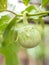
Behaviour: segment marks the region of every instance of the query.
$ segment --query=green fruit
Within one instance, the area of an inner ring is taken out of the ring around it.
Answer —
[[[24,26],[19,26],[18,31],[18,38],[19,44],[22,44],[20,45],[26,48],[32,48],[39,44],[41,40],[41,36],[39,32],[35,27],[31,25],[25,25],[27,26],[22,25]]]

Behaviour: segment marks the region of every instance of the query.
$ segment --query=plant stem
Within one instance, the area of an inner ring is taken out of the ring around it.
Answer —
[[[5,10],[5,11],[10,12],[15,15],[18,15],[14,12],[9,10]]]
[[[45,15],[49,14],[49,11],[47,11],[43,12],[34,14],[29,14],[26,16],[36,16],[41,15]],[[24,15],[22,14],[16,14],[15,12],[8,10],[5,11],[10,12],[17,16],[22,17]]]

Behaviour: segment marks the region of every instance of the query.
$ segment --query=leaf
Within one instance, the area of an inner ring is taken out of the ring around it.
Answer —
[[[7,0],[0,0],[0,12],[1,12],[7,9]]]
[[[11,29],[15,24],[18,19],[19,18],[15,17],[11,19],[10,22],[6,28],[3,34],[3,40],[2,45],[4,46],[9,45],[6,43],[10,41],[8,39],[9,37],[9,33],[11,37],[12,36],[13,39],[13,34],[15,33],[10,34],[10,31]],[[16,37],[17,39],[17,34]],[[17,32],[16,31],[16,33],[17,33]]]
[[[10,18],[10,16],[8,15],[3,15],[5,16],[1,16],[0,20],[0,24],[4,23],[2,22],[7,22]]]
[[[5,42],[6,46],[7,45],[14,43],[15,43],[15,42],[17,39],[18,32],[13,30],[9,30],[11,31],[9,32]],[[8,42],[8,43],[7,44],[7,42]]]
[[[42,0],[42,6],[45,6],[48,2],[49,4],[49,0]]]
[[[35,6],[33,5],[28,6],[23,12],[22,10],[22,14],[24,11],[31,12],[32,10],[36,10]]]
[[[6,16],[2,16],[0,20],[0,31],[2,31],[3,32],[8,24],[9,21],[11,17],[8,15],[4,15]]]
[[[17,46],[16,48],[15,44],[11,44],[11,45],[4,47],[3,46],[2,53],[4,55],[5,59],[6,65],[19,65],[17,53]]]
[[[29,0],[22,0],[22,1],[25,5],[29,5],[27,4],[31,1]]]

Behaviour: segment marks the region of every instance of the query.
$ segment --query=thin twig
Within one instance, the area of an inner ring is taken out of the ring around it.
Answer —
[[[45,17],[48,13],[49,15],[49,11],[47,11],[43,12],[34,14],[28,14],[28,16],[34,16],[43,15],[41,16],[45,15]],[[5,10],[5,11],[10,12],[17,16],[22,17],[24,15],[22,14],[17,14],[14,12],[9,10]]]

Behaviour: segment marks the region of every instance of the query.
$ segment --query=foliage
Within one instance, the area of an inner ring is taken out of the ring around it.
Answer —
[[[36,30],[38,30],[38,33],[39,31],[41,38],[42,36],[42,41],[44,37],[43,29],[44,31],[44,26],[43,17],[48,15],[49,13],[49,11],[45,11],[45,9],[43,12],[43,8],[48,2],[49,4],[49,0],[42,0],[41,5],[38,7],[37,7],[34,5],[29,5],[30,0],[23,0],[21,1],[25,4],[23,5],[26,5],[26,9],[20,12],[22,13],[18,14],[12,11],[8,10],[7,9],[7,0],[0,0],[0,13],[1,13],[5,11],[13,13],[15,15],[12,19],[9,14],[7,15],[1,16],[0,21],[0,41],[1,39],[0,43],[1,47],[0,45],[0,53],[4,55],[5,56],[6,64],[7,65],[19,65],[18,57],[17,56],[17,52],[18,50],[21,46],[19,42],[18,41],[18,37],[20,39],[21,38],[22,38],[24,42],[26,39],[28,40],[29,39],[25,37],[24,33],[23,35],[25,38],[24,40],[21,35],[20,38],[18,36],[20,34],[18,34],[21,29],[19,28],[18,30],[19,23],[21,26],[20,21],[22,22],[23,20],[23,24],[22,29],[25,25],[25,27],[28,26],[28,21],[27,23],[28,19],[32,19],[34,21],[35,25],[34,25],[35,29],[33,30],[32,28],[31,31],[34,32],[36,28]],[[41,28],[39,27],[39,30],[38,27],[37,25],[36,27],[36,23],[38,25],[39,22],[41,24]],[[36,36],[33,32],[34,36],[34,38],[32,37],[30,38],[36,39],[36,37],[37,33]],[[27,31],[31,34],[30,29],[29,31],[30,26]],[[27,11],[27,12],[25,15],[24,12],[25,12]],[[43,52],[41,49],[41,54]],[[41,46],[43,50],[44,46],[43,47]],[[42,9],[39,8],[42,7]],[[36,46],[35,44],[34,48]],[[39,38],[38,40],[40,41]],[[40,52],[39,55],[40,57]],[[22,41],[21,39],[20,41]],[[37,37],[38,39],[38,36]]]
[[[7,0],[0,0],[0,12],[5,10],[7,7]]]
[[[27,4],[31,1],[29,0],[25,0],[27,1],[23,0],[22,1],[25,5],[29,5]]]
[[[49,0],[42,0],[42,6],[45,6],[48,2],[49,4]]]

